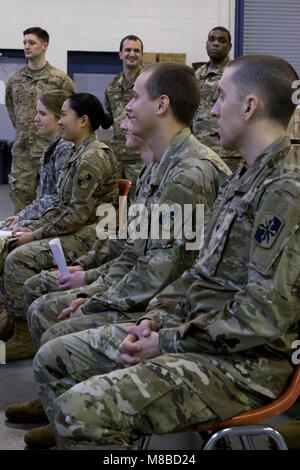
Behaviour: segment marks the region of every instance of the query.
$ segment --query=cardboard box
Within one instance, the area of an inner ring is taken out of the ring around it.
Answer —
[[[173,62],[174,60],[174,54],[172,53],[158,53],[158,62]]]
[[[184,64],[186,64],[186,54],[184,53],[174,53],[173,56],[174,56],[173,61],[176,62]]]
[[[186,64],[186,54],[184,53],[158,53],[158,57],[157,61],[160,62],[175,62],[179,63]]]
[[[146,65],[152,64],[157,62],[157,53],[147,52],[143,54],[143,64]]]

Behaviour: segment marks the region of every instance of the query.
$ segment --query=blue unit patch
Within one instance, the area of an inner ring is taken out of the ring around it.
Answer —
[[[264,248],[270,248],[273,244],[277,237],[281,229],[284,224],[278,217],[273,215],[274,214],[265,213],[262,217],[255,234],[255,240],[257,244]]]

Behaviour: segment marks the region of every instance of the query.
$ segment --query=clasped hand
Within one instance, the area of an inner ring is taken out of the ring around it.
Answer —
[[[64,319],[80,317],[86,315],[82,312],[81,308],[81,304],[82,305],[89,299],[87,298],[75,298],[67,308],[63,309],[59,316],[58,315],[58,320],[64,320]]]
[[[150,359],[159,355],[160,355],[159,342],[159,336],[156,325],[152,320],[145,319],[138,325],[134,325],[125,329],[129,333],[120,345],[119,350],[124,363],[132,366],[144,360]]]

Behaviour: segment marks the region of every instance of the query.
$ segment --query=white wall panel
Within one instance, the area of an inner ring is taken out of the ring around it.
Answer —
[[[62,0],[1,0],[0,31],[0,48],[22,48],[22,31],[29,26],[42,26],[50,33],[50,43],[47,55],[48,59],[53,65],[67,71],[67,50],[108,51],[118,50],[120,39],[127,34],[136,34],[143,39],[146,52],[164,52],[187,53],[187,64],[207,60],[205,45],[208,31],[214,26],[221,25],[231,30],[234,37],[234,0]]]

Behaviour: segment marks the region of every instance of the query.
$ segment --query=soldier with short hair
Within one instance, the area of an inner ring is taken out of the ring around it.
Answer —
[[[59,237],[68,263],[89,250],[92,246],[96,238],[97,209],[99,205],[107,203],[117,206],[118,200],[118,188],[117,163],[112,150],[96,138],[95,132],[105,118],[103,107],[96,96],[86,93],[72,94],[62,105],[62,116],[59,123],[63,139],[73,143],[63,163],[57,184],[57,198],[41,215],[39,219],[31,221],[30,227],[15,227],[12,234],[15,239],[15,248],[8,254],[5,260],[3,277],[4,283],[6,308],[15,321],[15,329],[14,334],[6,343],[6,361],[28,358],[34,356],[34,350],[26,321],[26,314],[23,301],[23,286],[25,281],[42,270],[52,268],[56,264],[49,245],[49,239]]]
[[[188,428],[203,429],[239,413],[268,404],[282,394],[293,373],[292,344],[299,334],[300,222],[300,190],[299,151],[291,146],[287,133],[287,127],[295,106],[292,102],[292,82],[298,78],[295,70],[280,57],[250,55],[236,59],[226,68],[219,84],[219,97],[211,112],[217,117],[221,143],[224,149],[239,151],[246,162],[222,186],[205,230],[205,242],[193,267],[154,298],[136,324],[120,323],[56,338],[40,348],[34,360],[34,371],[43,407],[56,432],[52,434],[52,444],[56,441],[58,449],[134,449],[140,435],[172,433]]]
[[[102,127],[107,128],[113,125],[113,140],[111,144],[118,161],[119,171],[119,177],[130,180],[133,184],[129,196],[130,199],[135,190],[135,182],[138,175],[144,165],[137,150],[127,148],[125,144],[125,134],[121,127],[121,124],[125,117],[125,108],[132,97],[134,84],[142,69],[143,49],[143,42],[135,35],[128,35],[120,41],[119,55],[123,65],[123,71],[116,75],[108,84],[105,91],[105,105],[107,112],[107,123]]]
[[[185,65],[173,63],[160,63],[145,69],[136,80],[132,99],[126,108],[129,122],[127,140],[133,135],[143,138],[153,154],[153,159],[142,171],[138,179],[133,209],[128,218],[130,225],[145,227],[141,237],[128,230],[128,235],[121,255],[106,266],[100,266],[97,271],[86,271],[85,280],[91,284],[67,292],[63,295],[52,292],[36,300],[30,307],[27,314],[28,324],[37,347],[41,342],[52,343],[51,339],[72,332],[86,330],[103,324],[136,319],[139,311],[143,311],[151,299],[166,286],[176,279],[184,270],[191,267],[197,254],[203,219],[198,213],[199,205],[206,211],[211,208],[218,192],[218,188],[230,171],[218,156],[192,136],[189,126],[200,98],[199,87],[193,70]],[[36,418],[36,401],[23,406],[12,405],[6,414],[12,419],[23,416]],[[26,282],[24,298],[35,295],[36,282],[34,277]],[[157,207],[162,209],[160,215],[155,218],[152,211]],[[75,308],[70,302],[73,295],[73,302],[80,302],[82,307]],[[63,321],[56,321],[63,318],[68,318]],[[186,246],[191,241],[192,247]]]
[[[153,150],[153,160],[142,172],[138,181],[138,187],[134,202],[137,208],[144,205],[147,210],[147,216],[149,239],[128,235],[121,254],[106,265],[85,272],[83,286],[58,295],[50,293],[35,300],[36,296],[45,293],[45,289],[53,290],[53,274],[42,273],[36,278],[29,279],[24,285],[24,300],[28,308],[27,319],[36,348],[40,345],[42,334],[48,339],[59,335],[87,328],[94,324],[135,317],[135,311],[145,308],[154,295],[180,275],[182,271],[193,264],[197,250],[185,251],[185,233],[181,239],[176,239],[171,227],[170,234],[164,239],[151,237],[154,221],[151,213],[153,205],[168,206],[177,205],[184,210],[184,205],[190,204],[192,210],[190,216],[191,223],[197,204],[203,204],[205,211],[212,206],[217,194],[220,182],[231,172],[217,155],[194,138],[187,126],[193,115],[192,100],[199,101],[199,89],[191,68],[182,68],[181,64],[170,65],[165,64],[156,68],[150,68],[139,76],[134,87],[134,97],[126,108],[129,115],[141,88],[145,104],[154,102],[153,92],[156,97],[161,95],[163,90],[170,95],[172,114],[171,118],[152,115],[148,113],[140,118],[140,123],[135,135],[142,137],[145,132],[145,141],[156,140],[155,146],[162,145],[162,150]],[[152,79],[154,83],[161,82],[161,89],[145,88],[144,83],[147,77],[152,78],[152,72],[159,74],[159,78]],[[182,79],[182,91],[178,84],[179,80],[169,80],[175,71]],[[184,82],[190,83],[190,94],[180,93],[186,90]],[[164,128],[168,128],[167,137],[158,137]],[[102,311],[110,310],[120,312],[104,316]],[[131,218],[135,221],[140,215],[134,213]],[[57,321],[68,318],[65,322]],[[137,112],[143,114],[143,109]],[[174,134],[170,141],[170,135]]]
[[[201,100],[198,108],[195,114],[192,127],[193,133],[198,140],[211,148],[222,158],[233,172],[241,165],[243,161],[240,155],[235,152],[228,152],[221,146],[217,128],[216,118],[211,115],[211,110],[218,97],[218,83],[225,69],[230,62],[229,54],[232,47],[230,32],[225,28],[221,26],[217,26],[209,32],[206,44],[206,50],[210,60],[196,70],[196,76],[200,83],[201,95]]]
[[[24,37],[24,53],[29,64],[13,74],[6,83],[5,101],[10,119],[16,130],[16,136],[12,148],[12,165],[9,177],[10,191],[10,197],[15,205],[16,213],[31,203],[36,198],[36,189],[39,181],[40,167],[40,158],[47,145],[47,141],[37,134],[34,123],[35,110],[38,99],[47,91],[59,89],[70,94],[75,91],[73,82],[66,73],[54,67],[47,62],[45,57],[49,42],[49,34],[44,30],[38,27],[27,28],[23,33]]]

